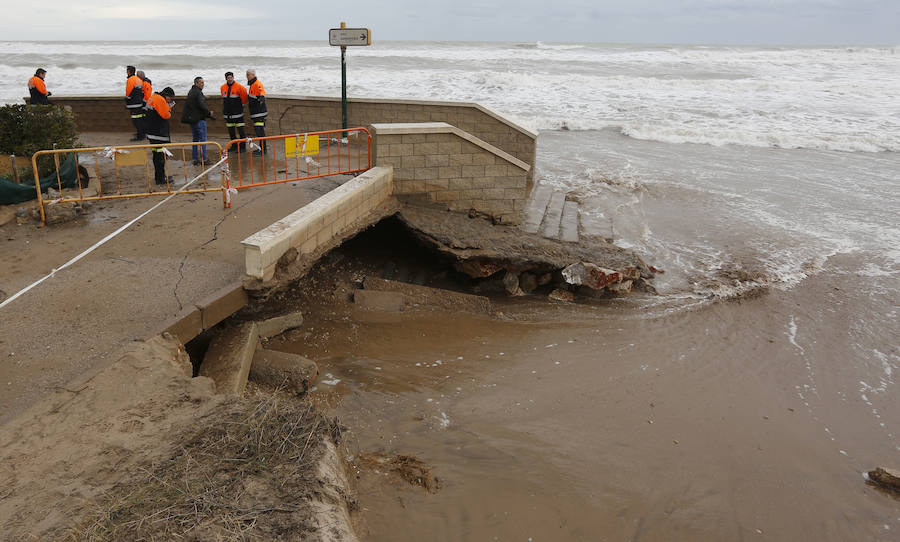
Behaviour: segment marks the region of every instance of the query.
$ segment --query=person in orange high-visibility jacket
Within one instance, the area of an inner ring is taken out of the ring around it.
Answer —
[[[126,81],[125,96],[126,108],[129,113],[136,132],[130,141],[139,141],[145,138],[144,122],[146,117],[144,109],[145,103],[143,96],[142,85],[142,81],[135,71],[135,67],[130,65],[126,67]]]
[[[170,87],[166,87],[159,93],[153,93],[148,104],[147,122],[146,126],[148,142],[152,144],[162,144],[171,142],[170,136],[169,121],[174,103],[174,90]],[[165,149],[161,147],[153,150],[153,159],[155,178],[155,184],[162,185],[172,182],[172,178],[167,176],[165,170]]]
[[[42,68],[38,68],[33,76],[28,80],[28,85],[30,96],[30,105],[51,105],[48,99],[51,93],[47,91],[44,79],[47,71]]]
[[[266,96],[265,88],[257,78],[256,73],[254,69],[248,69],[246,73],[248,84],[248,93],[250,118],[253,123],[255,135],[258,137],[266,137],[265,124],[267,115]],[[261,154],[267,151],[266,141],[261,141],[261,151],[254,151],[255,154]]]
[[[248,94],[246,88],[242,85],[234,80],[233,72],[225,72],[225,77],[226,83],[221,86],[221,95],[223,99],[223,115],[228,129],[229,135],[232,140],[237,139],[238,134],[241,139],[246,138],[243,106],[248,103]],[[239,152],[243,152],[246,146],[242,142],[239,148]]]
[[[142,84],[143,98],[145,103],[149,103],[149,101],[153,93],[152,88],[152,82],[150,78],[146,77],[143,71],[138,71],[138,75],[142,78]]]

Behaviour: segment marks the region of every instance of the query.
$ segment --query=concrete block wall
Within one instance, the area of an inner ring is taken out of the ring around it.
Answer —
[[[536,157],[537,134],[522,127],[478,104],[472,103],[351,98],[348,102],[348,127],[356,127],[382,123],[444,122],[462,130],[532,166],[527,176],[531,181]],[[341,102],[339,98],[268,95],[268,107],[267,134],[272,135],[339,129],[341,125]],[[122,97],[53,97],[54,103],[71,107],[80,131],[97,132],[131,132],[133,128]],[[218,95],[217,86],[209,83],[207,87],[207,105],[219,118],[215,121],[208,121],[208,132],[214,136],[228,136],[221,114],[221,99]],[[185,96],[176,96],[176,106],[170,126],[172,133],[178,135],[190,135],[189,126],[180,122]],[[252,135],[252,125],[247,117],[248,135]]]
[[[311,254],[348,230],[361,218],[375,210],[391,196],[392,186],[392,169],[383,167],[375,167],[349,181],[266,228],[242,241],[245,255],[245,271],[248,276],[264,280],[272,279],[278,261],[291,247],[296,248],[301,256]]]
[[[505,223],[516,224],[521,222],[527,195],[527,186],[531,168],[529,164],[458,128],[445,123],[402,123],[398,124],[375,124],[371,127],[375,143],[375,165],[394,168],[394,196],[423,194],[433,203],[444,205],[451,211],[466,212],[472,209],[489,215]]]

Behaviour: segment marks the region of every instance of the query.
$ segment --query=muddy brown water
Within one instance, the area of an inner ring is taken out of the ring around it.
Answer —
[[[273,347],[306,355],[320,362],[320,381],[313,395],[329,406],[353,432],[352,452],[414,455],[431,466],[442,487],[433,493],[406,483],[390,473],[357,466],[362,539],[374,541],[471,540],[895,540],[900,536],[900,500],[866,484],[861,473],[878,465],[900,463],[892,428],[900,421],[900,410],[890,398],[872,407],[853,392],[852,337],[847,325],[867,309],[853,302],[849,277],[816,275],[789,291],[771,291],[744,298],[712,302],[690,311],[646,313],[635,300],[609,299],[588,305],[555,305],[534,297],[496,301],[499,317],[421,311],[390,313],[327,308],[309,313],[305,327],[281,337]]]

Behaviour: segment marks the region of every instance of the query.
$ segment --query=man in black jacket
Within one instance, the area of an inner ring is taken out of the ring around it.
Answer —
[[[191,126],[192,137],[192,141],[197,142],[203,142],[207,140],[207,131],[206,118],[216,120],[211,111],[207,108],[204,95],[202,91],[204,84],[203,78],[198,76],[194,78],[194,83],[187,95],[187,99],[185,104],[181,121]],[[194,165],[203,164],[207,163],[207,153],[206,146],[200,146],[196,145],[192,147],[192,157]],[[202,162],[200,158],[200,149],[202,149]]]

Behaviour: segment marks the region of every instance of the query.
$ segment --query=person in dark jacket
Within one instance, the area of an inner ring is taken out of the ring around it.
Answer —
[[[30,96],[30,105],[52,105],[47,98],[52,94],[47,91],[46,86],[44,82],[44,78],[46,74],[46,70],[42,68],[38,68],[33,76],[28,80],[28,85]]]
[[[174,90],[170,87],[166,87],[161,92],[152,94],[148,106],[146,129],[148,142],[152,144],[162,144],[171,142],[170,135],[169,120],[171,116],[171,110],[174,105]],[[165,149],[162,147],[153,149],[153,158],[155,178],[155,184],[164,185],[173,181],[172,177],[166,176],[165,167]]]
[[[202,91],[204,84],[204,79],[198,76],[194,78],[194,83],[188,93],[183,112],[181,122],[191,126],[192,137],[192,141],[197,142],[203,142],[207,140],[207,127],[206,120],[207,118],[215,120],[215,117],[207,107],[205,97]],[[192,157],[194,165],[203,164],[207,164],[207,153],[206,146],[196,145],[192,147]],[[199,158],[201,148],[202,150],[202,163]]]
[[[144,109],[145,104],[142,89],[142,77],[136,74],[135,67],[130,65],[126,67],[126,78],[125,96],[126,108],[130,115],[131,121],[135,128],[136,132],[130,141],[139,141],[145,139],[144,124],[146,115]]]
[[[231,139],[246,138],[244,118],[244,105],[248,103],[248,94],[246,88],[242,85],[234,80],[233,72],[225,72],[225,82],[220,89],[223,100],[223,108],[222,113]],[[240,143],[239,152],[244,150],[246,144]]]
[[[256,71],[253,69],[248,69],[246,73],[248,84],[249,113],[254,126],[254,132],[257,137],[266,137],[265,124],[267,115],[266,96],[265,88],[256,76]],[[254,155],[267,152],[266,140],[260,141],[261,147],[261,151],[254,151]]]

